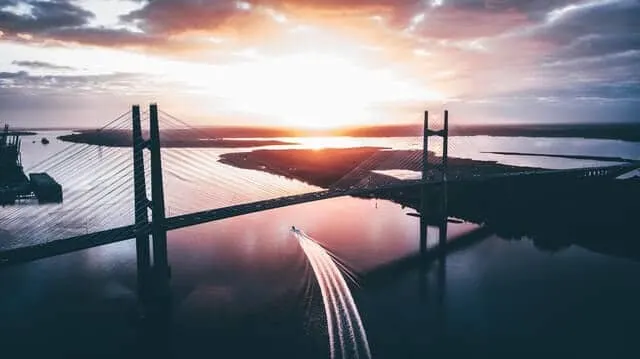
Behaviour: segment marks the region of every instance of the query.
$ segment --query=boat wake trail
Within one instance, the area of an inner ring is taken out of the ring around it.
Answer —
[[[370,350],[363,324],[354,300],[342,274],[331,255],[320,245],[300,230],[294,230],[293,234],[298,240],[311,265],[321,291],[327,321],[330,355],[331,359],[340,358],[371,358]]]

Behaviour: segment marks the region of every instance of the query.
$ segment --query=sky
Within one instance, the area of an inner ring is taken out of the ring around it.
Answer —
[[[640,119],[640,0],[289,0],[0,0],[0,121],[16,126],[98,126],[129,110],[131,104],[157,102],[161,109],[192,124],[321,127],[419,122],[425,109],[439,113],[445,108],[450,111],[452,123],[501,123],[632,122]]]

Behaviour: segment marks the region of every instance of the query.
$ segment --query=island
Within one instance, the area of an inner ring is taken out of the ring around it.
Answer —
[[[222,154],[218,160],[222,163],[241,168],[259,170],[297,180],[313,185],[325,188],[334,186],[347,187],[354,185],[365,179],[374,180],[389,177],[379,173],[381,171],[401,170],[422,173],[422,150],[391,150],[379,147],[357,147],[352,148],[302,149],[272,150],[257,150],[249,152],[230,153]],[[536,168],[512,166],[500,164],[494,161],[480,161],[468,159],[449,157],[448,162],[448,170],[449,178],[460,178],[468,176],[479,176],[488,174],[507,173],[531,170]],[[428,159],[430,169],[428,176],[437,176],[439,171],[437,167],[442,165],[442,158],[436,156],[433,152],[429,152]]]

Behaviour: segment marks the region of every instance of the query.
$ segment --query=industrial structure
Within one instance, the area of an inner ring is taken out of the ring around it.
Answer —
[[[62,202],[63,196],[61,185],[46,173],[31,173],[28,178],[24,172],[21,157],[21,141],[20,137],[22,133],[9,131],[9,126],[5,125],[3,130],[0,134],[0,205],[14,204],[19,200],[37,199],[38,203],[58,203]]]

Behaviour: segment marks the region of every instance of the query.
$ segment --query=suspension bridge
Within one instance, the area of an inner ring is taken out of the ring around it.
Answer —
[[[221,153],[219,149],[182,146],[175,148],[163,148],[160,143],[184,143],[185,138],[209,140],[210,135],[158,109],[153,103],[145,113],[136,106],[98,130],[106,136],[127,134],[130,139],[130,147],[105,147],[83,144],[69,145],[45,160],[28,166],[31,170],[51,173],[64,186],[65,203],[39,206],[18,205],[2,209],[0,228],[10,235],[9,245],[0,247],[0,268],[135,238],[140,286],[148,282],[168,282],[170,271],[167,249],[167,231],[278,208],[343,196],[370,196],[380,191],[448,184],[501,180],[513,178],[555,179],[612,178],[640,167],[636,162],[612,166],[563,170],[531,170],[507,173],[476,174],[450,173],[448,169],[448,112],[445,111],[441,130],[432,130],[429,126],[429,113],[425,112],[422,143],[411,143],[413,150],[398,157],[383,151],[354,166],[349,172],[326,189],[253,170],[235,168],[218,162]],[[421,178],[404,180],[375,173],[379,169],[415,169],[419,166]],[[434,165],[429,159],[429,137],[441,137],[442,144],[440,162]],[[434,169],[440,170],[441,176],[433,176]],[[148,130],[143,130],[143,124],[148,125]]]

